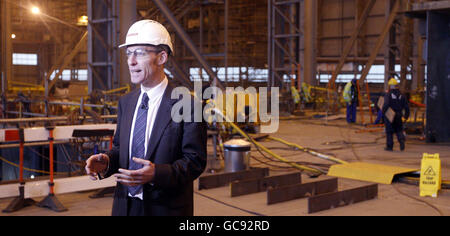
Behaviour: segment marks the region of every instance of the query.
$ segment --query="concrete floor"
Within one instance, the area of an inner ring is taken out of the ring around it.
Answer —
[[[230,198],[230,187],[224,187],[199,191],[196,182],[194,198],[196,216],[249,216],[257,214],[275,216],[329,215],[336,216],[357,215],[373,215],[390,216],[394,215],[407,216],[437,216],[441,215],[450,216],[450,190],[441,190],[437,198],[425,197],[419,197],[419,187],[401,183],[394,183],[390,185],[378,184],[378,198],[364,202],[311,214],[307,213],[307,199],[300,199],[272,205],[267,205],[265,192]],[[302,146],[315,149],[325,153],[334,154],[337,158],[350,162],[358,161],[419,169],[423,153],[439,153],[442,164],[442,178],[450,181],[450,144],[427,144],[419,140],[417,136],[408,135],[406,150],[400,153],[397,142],[394,147],[394,152],[384,151],[385,141],[382,129],[378,132],[357,132],[365,127],[358,125],[347,125],[344,119],[326,122],[318,119],[295,119],[281,121],[279,131],[274,136]],[[69,211],[58,213],[49,210],[31,206],[13,213],[0,213],[2,215],[110,215],[112,202],[112,196],[93,200],[88,197],[93,192],[83,192],[59,195],[58,198]],[[289,160],[328,164],[332,163],[299,151],[288,149],[283,144],[271,141],[263,141],[262,144]],[[368,184],[367,182],[338,178],[339,190],[343,190]],[[271,175],[275,175],[295,171],[295,169],[279,169],[271,171]],[[4,209],[12,199],[0,199],[0,208]],[[266,161],[256,150],[252,150],[252,155],[259,160]],[[303,173],[302,178],[303,182],[315,181]],[[265,167],[253,159],[250,164],[255,167]],[[328,176],[322,176],[318,179],[328,178]],[[213,147],[209,144],[209,150]],[[278,165],[283,165],[279,163],[272,163]]]

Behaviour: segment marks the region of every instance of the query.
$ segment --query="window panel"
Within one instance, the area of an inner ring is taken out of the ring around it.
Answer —
[[[21,53],[13,53],[13,65],[28,65],[37,66],[38,64],[38,56],[37,54]]]

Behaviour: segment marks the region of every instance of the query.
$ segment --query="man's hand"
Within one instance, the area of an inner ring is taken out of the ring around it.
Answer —
[[[139,158],[133,157],[132,160],[133,161],[139,164],[143,165],[142,169],[134,170],[119,169],[120,173],[114,174],[114,177],[116,177],[116,181],[121,183],[127,186],[136,186],[145,184],[153,180],[155,172],[155,167],[153,163],[147,160]]]
[[[97,174],[99,173],[103,173],[107,170],[109,162],[109,157],[105,154],[96,154],[98,155],[93,155],[87,159],[85,168],[86,172],[90,177],[93,180],[97,180]]]

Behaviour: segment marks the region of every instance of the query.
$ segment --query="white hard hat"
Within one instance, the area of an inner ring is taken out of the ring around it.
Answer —
[[[144,44],[148,44],[156,46],[161,45],[167,45],[170,49],[172,53],[174,52],[172,44],[170,35],[166,28],[158,22],[151,20],[142,20],[133,24],[130,28],[127,34],[125,44],[120,45],[119,48],[133,45]]]

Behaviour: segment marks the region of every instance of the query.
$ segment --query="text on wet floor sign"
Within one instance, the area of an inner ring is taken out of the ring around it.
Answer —
[[[428,196],[437,197],[438,192],[441,188],[441,163],[439,158],[439,154],[430,154],[424,153],[421,165],[420,184],[420,196]]]

